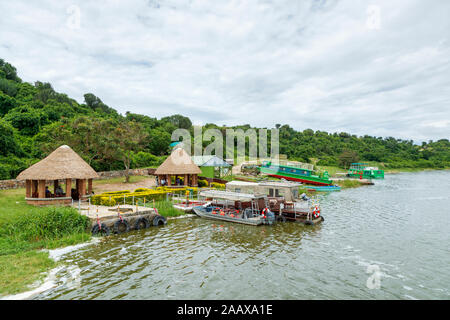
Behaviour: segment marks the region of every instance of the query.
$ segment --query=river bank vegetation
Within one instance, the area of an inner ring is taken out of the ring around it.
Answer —
[[[27,204],[24,198],[25,190],[22,188],[9,190],[0,190],[0,275],[0,296],[26,291],[30,286],[44,278],[49,270],[56,267],[57,263],[49,257],[49,253],[42,249],[53,249],[73,245],[91,240],[90,225],[89,219],[85,216],[80,215],[76,209],[69,207],[35,207]],[[175,209],[170,201],[161,200],[154,203],[159,213],[166,217],[174,217],[186,214],[182,211]],[[120,183],[125,187],[130,184],[142,181],[144,177],[132,176],[129,183],[125,183],[122,177],[95,181],[94,186],[109,184],[116,185]],[[153,201],[147,205],[153,207]]]
[[[34,207],[27,204],[24,199],[24,189],[0,190],[0,275],[0,295],[17,293],[26,290],[28,286],[41,279],[45,276],[44,272],[54,267],[56,263],[47,254],[40,249],[52,249],[84,242],[91,239],[91,235],[87,230],[88,222],[87,218],[78,214],[74,208],[54,207]]]
[[[50,83],[37,81],[33,84],[22,81],[18,75],[15,67],[0,58],[0,179],[13,179],[23,170],[46,156],[57,147],[63,144],[69,145],[97,171],[119,170],[146,167],[157,167],[168,155],[172,131],[178,128],[188,129],[194,137],[191,119],[181,115],[173,115],[159,119],[149,116],[128,112],[121,114],[107,105],[98,97],[91,93],[85,93],[82,104],[64,94],[56,92]],[[344,132],[327,133],[323,131],[308,129],[298,131],[287,125],[277,124],[280,140],[280,153],[284,154],[290,159],[305,162],[313,162],[320,166],[330,166],[346,168],[350,162],[362,161],[377,162],[382,169],[450,168],[450,143],[448,139],[424,142],[418,145],[411,140],[405,140],[388,137],[357,136]],[[250,130],[250,125],[233,126],[229,127],[206,124],[203,129],[217,128],[224,133],[227,128]],[[203,141],[203,147],[207,146],[211,142]]]

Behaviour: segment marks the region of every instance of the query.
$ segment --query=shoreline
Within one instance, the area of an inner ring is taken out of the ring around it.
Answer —
[[[29,290],[13,294],[2,296],[0,296],[0,300],[27,300],[33,298],[33,297],[57,286],[56,279],[56,274],[66,267],[62,265],[57,265],[57,266],[45,272],[46,276],[43,280],[37,280],[35,284],[30,285]],[[48,253],[48,258],[52,260],[56,263],[60,263],[62,257],[66,254],[87,246],[99,243],[101,238],[92,237],[89,241],[83,242],[73,245],[61,247],[53,249],[42,249],[37,251]],[[174,220],[195,217],[195,214],[187,213],[177,216],[169,216],[165,218],[168,220]]]

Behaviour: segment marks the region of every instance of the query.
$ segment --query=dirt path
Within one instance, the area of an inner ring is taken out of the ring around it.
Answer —
[[[150,188],[154,186],[155,186],[156,182],[155,181],[155,177],[150,177],[142,181],[133,183],[109,183],[95,184],[95,181],[94,184],[94,190],[95,194],[100,194],[104,192],[118,191],[123,190],[128,190],[133,191],[138,188]]]

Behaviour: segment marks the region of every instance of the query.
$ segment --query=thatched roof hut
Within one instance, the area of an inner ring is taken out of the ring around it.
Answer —
[[[202,172],[200,168],[194,163],[188,153],[182,148],[175,148],[171,154],[157,169],[154,174],[158,177],[160,182],[165,180],[169,186],[173,185],[172,180],[173,176],[176,179],[179,175],[183,180],[183,185],[197,186],[197,176]]]
[[[82,199],[88,197],[92,192],[92,179],[100,177],[95,170],[67,145],[62,145],[45,158],[22,172],[18,175],[17,180],[26,180],[26,199],[28,203],[36,205],[45,205],[57,203],[68,203],[75,199]],[[51,181],[54,185],[54,192],[48,191],[47,181]],[[76,189],[72,193],[72,179],[76,179]],[[61,179],[65,184],[65,193],[59,185]],[[86,179],[89,184],[86,189]]]
[[[75,152],[67,145],[62,145],[45,158],[27,169],[21,172],[16,179],[19,180],[46,180],[69,179],[67,178],[76,179],[89,179],[98,178],[99,176],[91,166],[87,163]]]
[[[200,168],[193,162],[191,158],[185,150],[181,148],[176,148],[171,154],[158,168],[155,172],[155,174],[200,174],[201,172]]]

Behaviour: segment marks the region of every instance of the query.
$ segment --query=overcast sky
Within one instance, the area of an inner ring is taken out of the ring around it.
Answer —
[[[226,1],[221,0],[35,1],[0,0],[0,57],[16,66],[22,80],[30,82],[37,80],[50,82],[56,90],[67,94],[81,103],[84,93],[91,92],[98,96],[107,104],[123,113],[127,111],[158,117],[179,113],[190,117],[194,124],[216,123],[230,125],[247,123],[259,127],[273,127],[276,123],[287,124],[298,130],[309,128],[331,132],[344,131],[360,135],[391,136],[418,141],[450,137],[450,0],[397,0],[393,1],[273,0]]]

